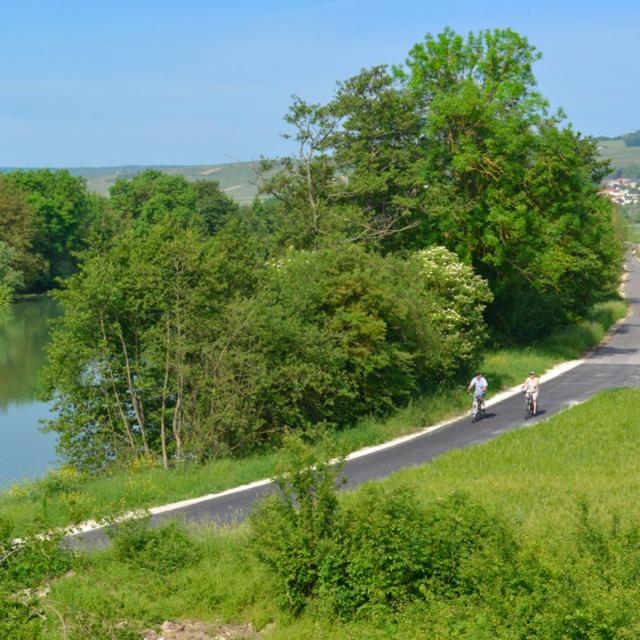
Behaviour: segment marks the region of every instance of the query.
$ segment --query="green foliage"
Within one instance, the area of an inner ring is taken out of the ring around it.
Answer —
[[[200,180],[193,183],[179,175],[169,175],[157,169],[148,169],[130,179],[119,178],[110,188],[109,209],[124,226],[133,226],[138,233],[146,233],[152,225],[161,221],[168,216],[177,224],[184,226],[194,224],[210,234],[214,234],[222,228],[230,218],[239,212],[239,206],[221,191],[217,182],[210,180]]]
[[[121,456],[159,455],[164,465],[191,455],[203,460],[236,451],[241,453],[278,438],[285,428],[308,430],[318,424],[347,425],[367,414],[384,414],[409,401],[416,393],[456,379],[477,363],[484,334],[482,307],[490,299],[486,285],[446,250],[427,251],[408,261],[393,255],[385,257],[352,243],[335,250],[291,251],[266,263],[260,225],[253,215],[234,216],[212,239],[193,228],[177,229],[169,219],[151,226],[143,236],[132,230],[118,238],[107,253],[86,254],[79,274],[69,279],[59,297],[66,311],[54,332],[46,375],[59,415],[49,425],[62,435],[58,445],[72,463],[84,468],[98,468]]]
[[[139,568],[163,574],[195,564],[200,560],[200,553],[194,542],[187,534],[183,527],[174,521],[155,527],[150,527],[150,517],[145,516],[126,519],[114,522],[108,526],[106,530],[118,559],[132,564]]]
[[[320,566],[326,553],[333,530],[338,507],[336,487],[343,462],[333,464],[321,459],[297,437],[291,436],[288,440],[288,458],[287,463],[276,478],[277,494],[260,504],[252,513],[253,547],[256,554],[272,571],[281,585],[282,604],[296,613],[301,611],[314,591],[319,578]]]
[[[341,511],[334,528],[330,546],[326,551],[321,566],[317,594],[333,611],[343,616],[384,616],[412,602],[435,598],[468,597],[486,592],[498,591],[517,577],[517,545],[509,527],[463,494],[454,494],[444,500],[422,507],[410,490],[391,492],[372,487],[361,493],[358,502]]]
[[[253,546],[258,556],[273,573],[281,586],[283,606],[298,614],[315,596],[333,612],[346,617],[380,615],[395,611],[413,601],[431,597],[450,598],[475,594],[488,589],[498,590],[517,577],[516,556],[518,547],[508,527],[462,494],[455,494],[446,500],[424,508],[418,503],[414,494],[407,490],[392,493],[373,487],[359,493],[358,502],[345,506],[338,503],[336,493],[336,477],[340,469],[298,452],[293,468],[276,480],[280,493],[261,504],[252,516]]]
[[[49,597],[42,599],[39,611],[47,616],[49,630],[43,637],[58,640],[63,628],[50,604],[62,615],[69,638],[128,638],[167,619],[248,621],[272,638],[374,639],[427,637],[445,640],[514,640],[572,638],[636,638],[640,629],[637,601],[640,594],[637,578],[639,506],[636,468],[640,447],[640,431],[637,427],[638,389],[608,391],[533,428],[514,431],[483,445],[450,452],[421,467],[408,468],[379,483],[340,495],[329,526],[308,529],[328,532],[321,545],[327,569],[316,573],[314,590],[299,615],[292,615],[284,593],[285,581],[255,556],[256,539],[249,536],[248,527],[221,530],[213,525],[193,532],[202,560],[167,572],[139,568],[136,562],[121,561],[112,550],[89,554],[75,568],[75,574],[53,581]],[[263,530],[277,546],[281,542],[266,519]],[[350,572],[328,571],[339,560]],[[302,446],[300,462],[328,459],[307,457]],[[384,598],[388,587],[394,597]],[[415,574],[429,577],[414,581]]]
[[[7,264],[20,275],[24,282],[19,283],[21,287],[31,288],[41,275],[45,267],[44,259],[35,253],[34,244],[37,240],[37,232],[34,210],[28,203],[25,193],[9,178],[5,176],[0,176],[0,243],[7,246],[12,254],[10,259],[4,258],[4,269]],[[3,287],[6,295],[7,288],[12,291],[16,288],[17,284]]]
[[[604,395],[535,429],[511,434],[484,446],[449,454],[419,471],[407,470],[382,486],[370,485],[338,503],[332,518],[329,537],[317,546],[313,587],[300,599],[307,611],[293,629],[308,629],[319,619],[332,621],[330,637],[366,637],[370,627],[387,631],[379,637],[504,638],[632,638],[640,627],[634,600],[638,597],[637,575],[640,544],[638,510],[627,505],[638,490],[628,473],[638,453],[638,430],[632,427],[637,390],[621,390]],[[613,428],[610,414],[603,418],[602,409],[625,406]],[[453,487],[467,487],[474,497],[456,491],[445,499],[435,498]],[[292,568],[273,562],[266,565],[279,576]],[[273,530],[263,544],[284,543]],[[350,634],[341,628],[334,616],[350,621]],[[266,524],[260,523],[259,535],[264,535]],[[590,498],[578,498],[586,491]]]
[[[230,219],[239,213],[240,207],[232,199],[225,195],[216,181],[212,180],[198,180],[192,185],[196,195],[195,207],[197,213],[202,219],[208,233],[213,235],[222,229]]]
[[[297,614],[316,596],[335,613],[346,616],[379,614],[387,610],[396,610],[410,602],[434,594],[441,597],[467,596],[490,588],[498,589],[516,578],[517,545],[508,527],[462,494],[455,494],[446,500],[423,508],[411,491],[388,492],[372,487],[360,493],[357,503],[342,505],[337,500],[337,480],[342,466],[321,460],[297,438],[289,439],[289,456],[286,471],[277,477],[278,493],[260,504],[252,515],[252,545],[259,558],[272,571],[280,586],[283,606]]]
[[[67,170],[57,170],[36,169],[13,172],[4,177],[23,193],[28,205],[33,212],[33,223],[37,233],[31,244],[40,268],[29,287],[45,291],[53,286],[57,278],[69,276],[75,270],[76,262],[73,254],[84,246],[91,206],[91,199],[86,190],[85,181],[81,178],[71,176]]]
[[[0,240],[0,306],[5,305],[11,301],[14,293],[24,285],[23,274],[15,269],[14,265],[16,261],[16,251],[9,245]]]
[[[524,38],[509,30],[484,31],[465,39],[448,30],[436,38],[430,37],[412,49],[407,64],[407,84],[427,100],[430,108],[425,124],[428,186],[427,196],[438,234],[448,247],[470,260],[477,272],[488,280],[495,297],[489,316],[492,327],[514,337],[530,337],[547,332],[549,325],[582,315],[591,304],[614,289],[621,250],[615,241],[609,205],[598,195],[599,184],[609,167],[598,159],[596,141],[579,136],[569,128],[560,129],[561,115],[549,115],[546,102],[536,90],[531,65],[539,56]]]
[[[188,223],[194,214],[196,198],[194,190],[188,181],[180,176],[170,176],[154,169],[149,169],[131,179],[118,179],[110,189],[110,206],[125,223],[132,224],[141,232],[145,232],[153,224],[170,214],[174,220],[178,221],[182,224]]]
[[[73,564],[73,559],[70,553],[61,548],[59,535],[39,536],[32,535],[21,539],[14,538],[12,525],[8,521],[0,520],[0,637],[21,640],[33,640],[40,637],[45,627],[46,614],[37,590],[70,569]]]
[[[448,29],[437,36],[429,36],[411,49],[405,65],[392,75],[381,65],[340,83],[333,100],[325,105],[310,105],[296,97],[287,119],[301,148],[300,158],[289,162],[263,186],[276,200],[275,230],[283,243],[301,248],[315,248],[349,239],[386,252],[422,248],[435,244],[446,246],[489,282],[493,297],[487,319],[498,336],[528,340],[582,316],[587,308],[615,290],[621,251],[613,226],[611,206],[598,194],[599,184],[610,168],[599,157],[596,142],[562,126],[563,114],[550,114],[546,101],[536,89],[532,66],[540,55],[525,38],[507,28],[470,34],[465,38]]]

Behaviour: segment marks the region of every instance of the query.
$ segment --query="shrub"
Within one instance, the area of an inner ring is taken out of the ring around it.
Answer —
[[[252,516],[253,546],[260,560],[271,570],[281,590],[281,606],[298,614],[312,598],[318,597],[324,608],[345,617],[395,611],[412,602],[433,598],[469,597],[480,593],[498,594],[525,581],[518,579],[518,546],[508,525],[463,494],[457,493],[444,500],[425,506],[420,505],[412,491],[389,492],[373,485],[358,493],[358,502],[345,507],[337,502],[336,479],[339,468],[313,458],[298,439],[293,469],[277,479],[279,492],[261,504]]]
[[[11,640],[32,640],[39,637],[44,625],[44,614],[35,590],[46,582],[66,572],[72,566],[73,556],[60,546],[60,536],[34,536],[18,541],[14,539],[11,523],[0,519],[0,638],[11,638]]]
[[[402,605],[429,597],[451,598],[501,589],[503,581],[512,579],[517,574],[517,544],[507,525],[462,494],[456,493],[444,500],[422,507],[409,489],[392,493],[371,486],[360,497],[358,503],[342,511],[334,529],[331,548],[325,555],[320,571],[321,578],[318,591],[333,610],[345,616],[380,610],[398,610]]]
[[[183,527],[173,520],[155,528],[150,527],[150,516],[132,518],[115,523],[110,524],[107,529],[107,533],[113,545],[115,553],[118,559],[132,563],[141,568],[157,572],[164,572],[173,571],[196,563],[200,560],[201,554],[195,543],[187,534]]]
[[[289,456],[282,471],[276,479],[278,493],[262,502],[252,513],[251,522],[253,531],[252,546],[259,559],[271,570],[280,585],[282,593],[281,605],[297,613],[303,609],[308,598],[313,594],[318,578],[319,568],[327,549],[332,532],[337,511],[336,481],[342,467],[341,462],[335,465],[318,460],[297,436],[289,436],[286,445]]]

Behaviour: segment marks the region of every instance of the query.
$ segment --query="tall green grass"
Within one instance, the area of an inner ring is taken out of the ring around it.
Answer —
[[[638,580],[626,572],[623,549],[636,547],[640,521],[640,420],[638,416],[640,389],[611,390],[537,425],[510,432],[490,442],[464,450],[454,450],[422,467],[403,470],[383,482],[392,493],[409,488],[426,504],[460,490],[508,523],[517,536],[524,567],[530,562],[564,599],[559,608],[576,601],[578,605],[559,618],[551,598],[539,611],[568,630],[560,636],[553,626],[536,638],[635,638],[640,627]],[[160,625],[164,619],[194,619],[251,622],[259,629],[266,629],[265,639],[427,638],[488,640],[526,638],[526,632],[495,625],[497,607],[503,619],[523,614],[507,602],[486,601],[480,597],[445,601],[425,600],[400,611],[399,615],[365,615],[344,622],[311,605],[300,617],[294,618],[277,608],[277,586],[250,551],[247,525],[237,529],[200,528],[193,534],[202,558],[199,564],[163,574],[118,561],[115,549],[80,559],[75,574],[55,582],[49,597],[65,621],[69,638],[81,637],[82,628],[99,619],[105,638],[124,624],[136,629]],[[51,615],[50,639],[60,638],[60,619]],[[341,501],[356,502],[362,489],[341,496]],[[536,603],[536,591],[527,602]]]
[[[202,466],[187,464],[168,471],[158,467],[153,462],[137,461],[133,466],[105,476],[89,478],[64,467],[41,479],[18,484],[0,494],[0,517],[10,521],[18,534],[35,529],[43,529],[75,523],[91,518],[99,518],[132,509],[157,505],[216,492],[273,475],[277,464],[277,453],[266,453],[239,460],[218,460]],[[623,301],[610,301],[596,305],[586,320],[558,332],[534,345],[489,351],[485,358],[483,369],[492,393],[522,382],[531,369],[541,372],[562,361],[577,357],[600,342],[608,328],[627,312]],[[344,453],[380,443],[455,416],[467,410],[470,400],[465,388],[461,386],[422,397],[385,419],[366,418],[351,428],[330,434],[336,449]]]

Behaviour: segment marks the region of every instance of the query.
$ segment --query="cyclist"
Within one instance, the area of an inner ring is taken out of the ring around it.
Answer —
[[[532,401],[533,416],[537,415],[537,409],[540,383],[539,379],[534,371],[530,371],[522,386],[522,390],[525,391],[525,395],[531,397]]]
[[[474,377],[469,384],[468,389],[470,392],[473,388],[474,399],[477,403],[478,409],[479,410],[484,407],[484,398],[486,394],[488,388],[488,384],[482,373],[478,371]]]

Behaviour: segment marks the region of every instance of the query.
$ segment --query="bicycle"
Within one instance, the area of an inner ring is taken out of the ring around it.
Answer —
[[[524,417],[525,421],[534,415],[533,410],[533,394],[529,393],[525,393],[525,404]]]
[[[484,399],[480,396],[474,396],[473,402],[471,410],[471,418],[473,423],[483,418],[485,414],[485,406]]]

